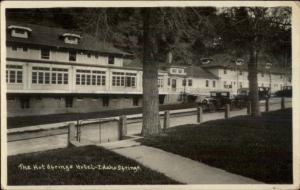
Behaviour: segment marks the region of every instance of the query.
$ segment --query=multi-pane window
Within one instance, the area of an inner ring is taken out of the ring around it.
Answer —
[[[169,87],[171,84],[171,79],[169,77],[167,82],[168,84]]]
[[[74,51],[70,51],[69,54],[69,61],[76,61],[76,52]]]
[[[22,83],[23,81],[23,67],[20,65],[7,65],[6,68],[6,82],[9,83]]]
[[[49,84],[50,80],[49,78],[50,74],[50,68],[48,67],[32,67],[32,84]]]
[[[192,79],[189,79],[188,82],[188,86],[192,86]]]
[[[32,67],[32,84],[68,84],[68,69],[60,68],[52,68],[51,71],[49,67]]]
[[[51,83],[54,84],[68,84],[68,69],[60,68],[52,68],[52,76]]]
[[[48,49],[41,49],[41,59],[50,59],[50,50]]]
[[[100,86],[100,85],[104,86],[106,83],[106,72],[104,71],[99,71],[95,70],[91,71],[92,70],[85,70],[80,69],[76,70],[76,84],[79,85],[96,85]]]
[[[158,87],[162,88],[163,86],[163,80],[164,79],[160,78],[158,80]]]
[[[112,86],[130,87],[136,87],[136,73],[132,73],[116,72],[112,72]]]
[[[60,68],[52,68],[52,76],[51,83],[54,84],[68,84],[68,69]]]

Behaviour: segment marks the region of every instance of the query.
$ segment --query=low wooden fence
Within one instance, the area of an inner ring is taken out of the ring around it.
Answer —
[[[111,131],[105,132],[104,127],[105,129],[105,122],[100,120],[99,122],[93,123],[93,127],[98,128],[99,134],[95,135],[96,130],[92,130],[88,131],[90,127],[85,127],[83,126],[89,124],[80,124],[80,122],[74,123],[70,123],[68,127],[68,140],[69,144],[72,144],[86,140],[96,143],[108,142],[112,141],[121,140],[125,139],[127,132],[127,125],[128,123],[126,115],[121,115],[118,119],[110,120],[109,128]],[[166,110],[163,115],[163,131],[170,127],[170,110]],[[201,105],[199,105],[196,111],[197,123],[203,123],[203,109]],[[224,111],[224,118],[226,119],[231,117],[231,109],[230,104],[226,104]],[[280,109],[286,109],[286,103],[285,98],[281,98],[280,105]],[[264,110],[269,111],[270,104],[269,99],[266,99],[264,103]],[[251,105],[248,101],[246,107],[247,111],[247,115],[251,115]],[[84,140],[83,136],[87,136]]]

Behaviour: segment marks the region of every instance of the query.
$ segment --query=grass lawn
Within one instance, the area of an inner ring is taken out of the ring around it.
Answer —
[[[199,125],[188,125],[171,128],[167,130],[166,134],[147,138],[142,140],[142,144],[155,147],[199,161],[228,171],[234,173],[249,177],[267,183],[288,184],[293,182],[292,175],[292,109],[287,109],[283,111],[275,111],[263,113],[262,117],[251,118],[250,116],[244,116],[234,117],[227,120],[223,119],[205,122]]]
[[[178,182],[172,180],[160,173],[151,170],[141,165],[136,162],[96,146],[87,146],[85,147],[76,147],[53,150],[35,153],[31,153],[8,157],[8,185],[89,185],[112,184],[178,184]],[[21,163],[23,167],[19,167]],[[27,170],[29,166],[31,169]]]

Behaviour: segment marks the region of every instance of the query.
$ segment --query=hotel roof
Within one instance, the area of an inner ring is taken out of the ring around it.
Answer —
[[[56,27],[51,27],[40,25],[26,23],[22,23],[10,21],[6,22],[8,30],[13,28],[8,26],[18,26],[24,28],[28,28],[33,31],[31,31],[29,38],[24,38],[12,37],[11,35],[7,35],[7,44],[15,43],[39,46],[44,46],[61,49],[71,49],[80,51],[89,51],[107,54],[113,54],[121,56],[132,56],[132,54],[123,51],[112,46],[112,44],[101,42],[91,35],[76,31],[73,31]],[[67,33],[73,33],[81,37],[79,44],[72,44],[66,43],[61,39],[62,35]]]

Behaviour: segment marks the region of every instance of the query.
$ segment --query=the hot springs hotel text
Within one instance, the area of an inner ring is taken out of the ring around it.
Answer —
[[[142,106],[142,68],[131,65],[132,55],[115,48],[108,44],[103,44],[91,36],[58,28],[14,22],[7,22],[7,54],[6,71],[7,93],[7,104],[8,116],[16,116],[74,112],[90,112],[102,110],[138,106]],[[245,64],[238,68],[234,62],[218,63],[211,59],[202,59],[202,66],[160,66],[158,84],[161,104],[183,102],[183,94],[189,95],[187,99],[197,100],[215,90],[226,90],[236,94],[238,88],[248,88],[248,72]],[[269,72],[261,68],[258,77],[258,85],[268,87],[271,83],[271,92],[279,90],[285,85],[291,85],[290,75],[286,74],[285,70],[272,68]]]

